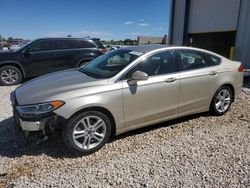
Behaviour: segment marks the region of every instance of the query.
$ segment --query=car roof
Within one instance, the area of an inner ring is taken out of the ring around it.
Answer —
[[[170,45],[154,44],[150,44],[148,45],[144,45],[132,46],[124,48],[121,49],[124,49],[131,50],[140,52],[145,53],[159,49],[170,49],[177,50],[175,49],[189,50],[193,50],[202,52],[217,56],[217,57],[222,58],[226,58],[214,52],[204,49],[194,47],[186,46],[180,46]]]
[[[78,37],[80,38],[74,37],[46,37],[42,38],[35,39],[37,40],[45,40],[43,39],[47,40],[45,39],[59,40],[65,39],[68,40],[66,39],[73,40],[91,40],[96,41],[96,38],[82,38]]]
[[[132,46],[124,48],[122,49],[137,51],[145,53],[158,49],[169,47],[171,47],[167,45],[155,44],[150,44],[148,45],[144,45]]]

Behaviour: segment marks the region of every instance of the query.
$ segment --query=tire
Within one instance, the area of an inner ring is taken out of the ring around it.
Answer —
[[[69,150],[73,153],[78,156],[88,155],[93,153],[97,151],[102,148],[109,139],[111,134],[111,123],[108,117],[104,114],[98,111],[86,111],[74,116],[64,125],[63,130],[63,139],[65,144]],[[95,126],[93,125],[98,124]],[[89,117],[89,122],[88,120]]]
[[[233,94],[231,88],[227,86],[223,86],[218,89],[213,97],[210,107],[210,111],[213,115],[220,116],[225,114],[229,109],[233,100]]]
[[[20,84],[23,78],[21,71],[16,67],[14,66],[4,66],[0,68],[0,84],[3,85],[8,86]]]

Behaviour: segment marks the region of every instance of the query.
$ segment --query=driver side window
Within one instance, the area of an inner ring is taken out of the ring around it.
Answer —
[[[168,74],[176,72],[177,68],[174,58],[174,53],[171,51],[167,51],[163,52],[157,53],[147,58],[133,67],[124,77],[124,79],[129,79],[133,73],[137,71],[141,71],[144,72],[148,74],[148,76],[154,76],[159,75]]]
[[[38,42],[34,45],[28,49],[28,52],[37,52],[48,51],[52,50],[52,41],[47,41],[47,40],[45,41],[40,41]]]

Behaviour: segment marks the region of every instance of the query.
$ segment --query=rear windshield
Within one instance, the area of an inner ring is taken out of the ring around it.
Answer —
[[[100,40],[91,39],[95,42],[94,43],[99,47],[97,48],[105,49],[105,48],[101,42],[100,41]]]

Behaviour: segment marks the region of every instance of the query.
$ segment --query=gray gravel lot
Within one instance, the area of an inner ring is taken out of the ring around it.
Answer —
[[[75,158],[71,156],[64,146],[59,132],[55,134],[47,141],[38,145],[34,143],[26,142],[22,136],[15,133],[9,100],[9,93],[16,87],[0,87],[0,187],[4,187],[12,184],[18,187],[250,187],[250,95],[243,93],[236,100],[227,114],[221,117],[213,117],[205,113],[159,124],[125,134],[114,139],[98,152],[92,155],[85,157]]]

